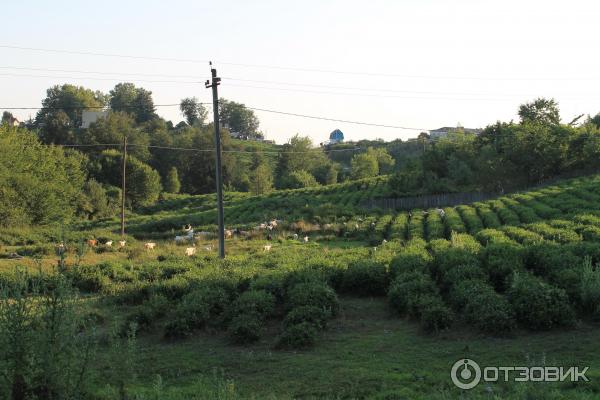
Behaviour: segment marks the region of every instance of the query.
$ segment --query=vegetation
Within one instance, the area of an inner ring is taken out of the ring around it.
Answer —
[[[41,112],[31,130],[3,125],[0,129],[0,191],[0,375],[2,398],[269,398],[453,398],[462,394],[448,382],[449,367],[460,357],[481,356],[492,362],[525,363],[523,352],[538,358],[552,350],[552,357],[597,367],[597,322],[600,317],[600,175],[588,175],[457,207],[402,210],[365,209],[367,201],[401,192],[394,185],[411,183],[405,193],[444,192],[459,189],[496,189],[536,183],[564,172],[594,166],[596,125],[592,119],[578,127],[561,124],[555,103],[540,100],[520,108],[521,122],[490,126],[478,137],[461,133],[433,145],[422,135],[416,145],[365,143],[365,152],[344,156],[315,147],[308,138],[297,136],[281,147],[260,142],[236,141],[223,131],[224,148],[248,151],[241,160],[224,153],[226,227],[237,233],[227,240],[228,257],[222,261],[216,255],[213,152],[166,153],[158,147],[211,148],[214,140],[202,107],[193,99],[184,99],[180,108],[187,122],[174,126],[156,116],[150,92],[130,84],[120,84],[108,95],[66,85],[51,89],[45,102],[56,108]],[[474,389],[473,398],[576,398],[596,398],[600,390],[597,385],[552,385],[521,388],[500,383]],[[118,149],[71,151],[53,144],[121,143],[124,131],[131,146],[127,164],[127,234],[124,246],[118,245],[121,153]],[[258,121],[241,103],[223,102],[231,130],[258,138]],[[78,108],[56,109],[70,107],[110,105],[110,111],[86,130],[75,128],[81,118]],[[191,245],[178,246],[174,239],[188,223],[201,233]],[[432,349],[415,358],[415,346]]]

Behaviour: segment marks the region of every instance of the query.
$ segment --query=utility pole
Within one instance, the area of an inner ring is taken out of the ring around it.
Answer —
[[[124,136],[123,141],[123,146],[122,169],[122,183],[121,206],[121,238],[124,238],[125,232],[125,205],[126,183],[126,169],[127,147],[127,138],[128,137]]]
[[[207,80],[205,84],[205,88],[212,88],[215,137],[216,157],[216,178],[217,200],[218,218],[219,254],[220,258],[225,258],[224,223],[223,196],[222,189],[223,184],[222,181],[221,154],[222,154],[220,134],[219,123],[218,94],[218,86],[220,83],[221,78],[217,77],[217,73],[216,69],[212,67],[212,61],[211,64],[211,73],[212,81]]]

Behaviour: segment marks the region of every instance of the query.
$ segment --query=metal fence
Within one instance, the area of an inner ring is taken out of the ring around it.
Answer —
[[[505,192],[500,193],[486,192],[464,192],[429,195],[393,198],[377,198],[368,200],[362,205],[366,208],[377,208],[386,209],[407,210],[417,208],[431,208],[453,206],[463,204],[467,204],[479,201],[483,201],[500,196],[517,192],[537,189],[555,184],[561,180],[591,175],[600,173],[599,168],[592,168],[580,169],[565,172],[552,177],[541,180],[535,184],[526,185],[511,188]]]
[[[401,210],[405,210],[418,208],[421,209],[451,206],[487,200],[499,196],[495,193],[473,192],[462,192],[460,193],[450,193],[434,195],[427,195],[410,197],[394,198],[386,198],[370,199],[363,205],[367,208],[396,209]]]

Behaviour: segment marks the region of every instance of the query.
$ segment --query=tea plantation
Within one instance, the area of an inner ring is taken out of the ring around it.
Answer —
[[[86,246],[85,239],[118,240],[118,221],[109,220],[64,227],[41,227],[35,230],[7,229],[0,231],[0,276],[5,298],[17,299],[23,310],[34,309],[31,298],[50,299],[61,290],[73,309],[74,333],[93,338],[93,358],[86,359],[86,397],[102,399],[274,398],[475,399],[592,399],[600,397],[600,242],[600,176],[588,176],[476,203],[437,209],[397,211],[364,208],[365,200],[388,195],[385,177],[320,188],[280,191],[260,197],[228,192],[224,211],[228,229],[242,231],[226,241],[228,256],[224,261],[216,257],[214,196],[173,196],[128,218],[127,246]],[[540,365],[589,366],[589,383],[485,383],[468,392],[454,387],[449,376],[453,362],[466,356],[487,365]],[[190,258],[172,240],[186,223],[207,234],[196,243],[197,253]],[[18,334],[28,327],[13,327],[2,334],[19,344]],[[71,343],[74,358],[83,360],[82,349]],[[259,224],[279,220],[272,232],[262,228]],[[56,256],[55,245],[63,241],[67,251]],[[143,247],[150,239],[158,245],[152,251]],[[39,349],[23,349],[34,357],[41,357]],[[28,371],[27,379],[35,379],[37,371]],[[24,258],[9,259],[12,252]]]

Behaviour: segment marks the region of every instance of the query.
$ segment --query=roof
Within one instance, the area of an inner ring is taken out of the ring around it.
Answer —
[[[454,127],[444,127],[433,130],[428,131],[431,133],[446,132],[454,132],[460,130],[464,131],[466,133],[472,133],[477,134],[481,133],[481,129],[474,128]]]
[[[344,135],[342,131],[338,129],[336,129],[330,133],[329,138],[331,140],[342,140],[344,139]]]

